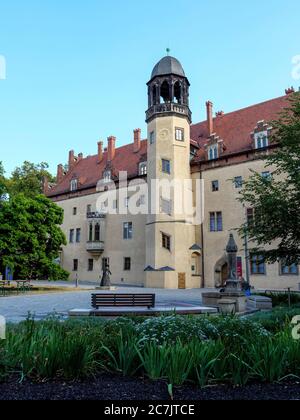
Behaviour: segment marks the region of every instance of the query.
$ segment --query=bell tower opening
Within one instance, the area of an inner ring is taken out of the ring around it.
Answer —
[[[181,104],[182,102],[182,91],[181,86],[179,82],[180,81],[177,81],[174,86],[174,102],[178,104]]]
[[[168,82],[165,80],[161,86],[160,91],[160,93],[162,100],[163,103],[171,103],[170,87]]]

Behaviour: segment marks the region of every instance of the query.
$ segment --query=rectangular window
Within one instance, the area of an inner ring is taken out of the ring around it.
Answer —
[[[79,263],[78,265],[78,259],[74,259],[73,262],[73,271],[76,272],[78,271],[78,267]]]
[[[211,212],[210,215],[210,232],[219,232],[223,231],[223,221],[222,212]]]
[[[91,272],[94,270],[94,261],[93,259],[89,259],[88,262],[88,271]]]
[[[265,263],[264,258],[262,255],[252,254],[251,257],[250,261],[251,269],[251,274],[254,275],[265,275],[266,273],[266,267]]]
[[[127,222],[123,224],[123,239],[125,240],[129,240],[133,238],[133,226],[132,222]]]
[[[125,208],[128,208],[129,207],[129,203],[130,199],[131,198],[127,197],[124,199],[124,204]]]
[[[163,248],[169,250],[167,251],[171,251],[171,237],[169,235],[162,233],[162,246]]]
[[[90,214],[92,211],[92,206],[91,205],[87,205],[87,214]]]
[[[160,209],[161,213],[169,215],[172,215],[172,201],[170,200],[161,198],[160,207]]]
[[[69,235],[69,241],[70,243],[74,243],[74,229],[71,229]]]
[[[77,214],[77,209],[75,206],[73,209],[73,216],[76,216]]]
[[[127,257],[125,258],[124,259],[124,271],[130,271],[131,269],[131,258]]]
[[[166,173],[167,174],[171,174],[171,165],[170,160],[164,159],[162,159],[162,172]]]
[[[212,191],[214,192],[218,192],[219,190],[219,181],[215,180],[217,181],[212,181]]]
[[[81,237],[81,229],[79,228],[77,229],[76,230],[76,243],[80,243]]]
[[[234,185],[236,189],[239,189],[243,187],[243,177],[241,176],[237,176],[239,177],[235,177],[234,180]]]
[[[254,209],[250,208],[248,208],[247,211],[247,221],[248,225],[252,225],[254,222]]]
[[[176,128],[175,131],[175,139],[178,141],[182,141],[183,143],[184,139],[184,129],[180,128]]]
[[[288,265],[287,266],[283,260],[280,264],[281,271],[281,275],[298,275],[299,273],[298,265],[296,264]]]
[[[151,145],[155,143],[155,133],[153,130],[150,134],[150,143]]]

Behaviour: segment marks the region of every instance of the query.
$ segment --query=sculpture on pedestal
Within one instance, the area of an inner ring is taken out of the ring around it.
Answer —
[[[101,288],[107,288],[111,287],[111,282],[110,277],[112,274],[110,270],[110,266],[107,264],[104,269],[103,272],[103,274],[100,285]]]
[[[235,241],[233,234],[230,234],[230,238],[226,248],[227,257],[228,259],[229,273],[229,277],[226,283],[226,287],[225,288],[226,292],[231,291],[241,291],[241,287],[240,282],[237,278],[237,257],[238,247]]]

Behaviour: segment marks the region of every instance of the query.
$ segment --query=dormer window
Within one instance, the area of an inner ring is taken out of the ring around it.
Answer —
[[[213,145],[208,148],[208,160],[214,160],[218,159],[218,147],[217,145]]]
[[[73,179],[71,182],[70,187],[71,192],[77,191],[78,187],[78,183],[77,179]]]
[[[111,182],[111,179],[112,175],[110,170],[106,170],[105,172],[104,170],[103,177],[103,181],[106,183]]]
[[[142,176],[147,175],[147,162],[142,162],[141,164],[140,162],[139,169],[139,175]]]
[[[267,148],[269,145],[268,136],[268,132],[264,132],[260,133],[256,133],[255,136],[255,147],[256,149],[260,149]]]

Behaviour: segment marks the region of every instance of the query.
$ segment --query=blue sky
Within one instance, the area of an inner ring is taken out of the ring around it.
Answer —
[[[69,149],[74,149],[76,153],[96,154],[98,140],[115,134],[119,146],[132,141],[132,129],[141,127],[146,136],[145,113],[147,102],[146,83],[156,62],[164,55],[167,47],[182,63],[191,83],[191,105],[194,123],[205,118],[205,100],[213,100],[216,111],[223,110],[227,112],[282,95],[289,85],[300,86],[300,80],[296,81],[292,78],[292,57],[300,54],[300,0],[272,0],[244,2],[231,0],[163,0],[142,1],[132,0],[87,0],[83,1],[59,0],[11,0],[0,4],[0,54],[6,58],[6,80],[0,80],[0,158],[8,172],[25,160],[36,162],[47,161],[55,174],[57,163],[66,163]]]

